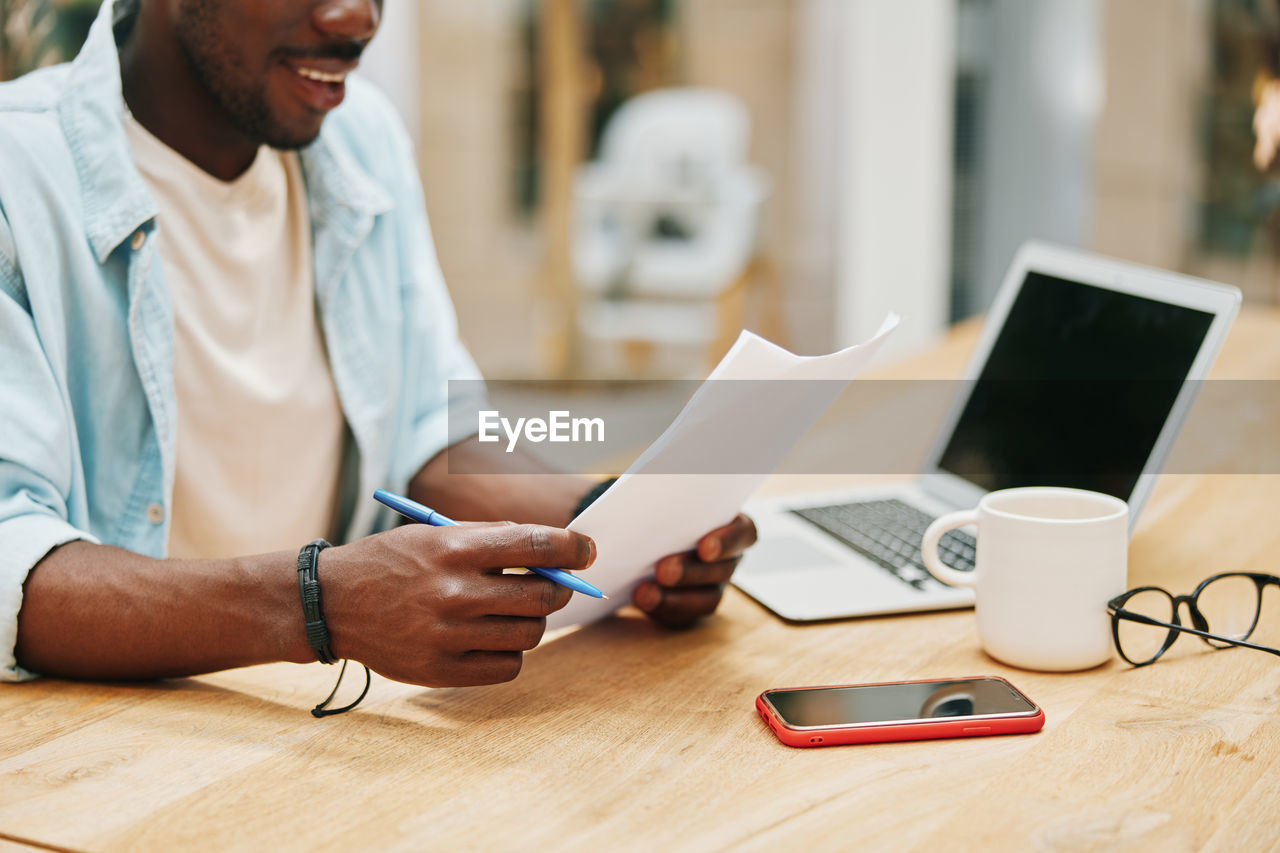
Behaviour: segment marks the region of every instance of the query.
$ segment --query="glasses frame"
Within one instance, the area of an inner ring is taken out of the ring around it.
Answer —
[[[1112,618],[1112,631],[1115,648],[1122,658],[1135,667],[1145,666],[1155,662],[1170,648],[1183,633],[1198,636],[1213,648],[1220,649],[1230,646],[1244,647],[1266,652],[1280,656],[1280,649],[1248,642],[1247,638],[1255,631],[1261,612],[1261,600],[1264,588],[1271,585],[1280,586],[1280,577],[1265,573],[1243,572],[1224,572],[1212,576],[1201,582],[1190,595],[1175,595],[1158,586],[1143,586],[1128,591],[1107,602],[1107,608]],[[1226,577],[1244,577],[1254,581],[1257,593],[1257,605],[1253,622],[1239,640],[1210,632],[1208,622],[1197,604],[1201,592],[1212,583]],[[1158,651],[1146,661],[1137,662],[1126,655],[1120,640],[1120,620],[1129,621],[1168,629],[1168,634]],[[1124,609],[1124,604],[1135,595],[1150,591],[1162,593],[1172,601],[1172,622],[1167,622]],[[1194,628],[1182,625],[1179,612],[1185,602]],[[1227,644],[1226,646],[1214,646],[1215,642]]]

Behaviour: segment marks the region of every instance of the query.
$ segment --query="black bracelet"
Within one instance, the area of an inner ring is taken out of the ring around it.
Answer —
[[[343,713],[352,709],[358,705],[367,694],[371,684],[371,673],[367,665],[364,668],[366,681],[363,690],[353,701],[342,707],[331,709],[327,707],[334,698],[343,679],[348,661],[343,660],[335,685],[328,696],[310,711],[313,716],[319,718]]]
[[[613,477],[594,485],[579,502],[576,506],[572,518],[576,518],[584,512],[590,505],[607,491],[619,478]]]
[[[299,588],[308,643],[315,653],[319,661],[325,664],[333,664],[338,662],[330,647],[330,636],[323,614],[318,576],[318,553],[331,545],[323,539],[316,539],[302,548],[297,561]],[[346,712],[357,706],[367,694],[371,683],[371,674],[368,666],[364,666],[366,680],[363,690],[351,703],[341,707],[331,709],[327,707],[334,698],[345,674],[347,661],[343,660],[335,685],[329,696],[311,710],[311,714],[318,718]]]
[[[297,561],[298,580],[307,640],[320,662],[331,665],[338,661],[330,649],[330,635],[323,615],[318,577],[318,553],[324,549],[330,547],[330,543],[322,539],[316,539],[306,545],[300,550]]]

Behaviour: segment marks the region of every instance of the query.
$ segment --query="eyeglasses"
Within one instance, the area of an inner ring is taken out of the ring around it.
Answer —
[[[1258,623],[1263,588],[1272,585],[1280,586],[1280,577],[1268,574],[1232,572],[1215,575],[1203,581],[1190,595],[1176,596],[1159,587],[1149,586],[1133,589],[1109,601],[1107,607],[1111,615],[1114,641],[1119,654],[1133,666],[1143,666],[1153,663],[1175,642],[1180,633],[1189,633],[1200,637],[1213,648],[1245,647],[1280,655],[1280,649],[1246,642]],[[1185,602],[1194,627],[1183,626],[1178,611]]]

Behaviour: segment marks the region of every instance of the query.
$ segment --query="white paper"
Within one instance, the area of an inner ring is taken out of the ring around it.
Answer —
[[[702,536],[732,520],[760,484],[875,355],[885,338],[899,322],[891,313],[871,340],[824,356],[800,357],[745,330],[667,429],[608,490],[568,526],[595,539],[598,556],[592,568],[578,574],[611,597],[603,601],[576,593],[568,605],[548,618],[548,630],[597,620],[630,602],[635,587],[652,574],[655,561],[669,554],[691,550]],[[738,384],[719,380],[806,380],[792,385],[780,383],[767,386],[773,399],[761,399],[761,385],[751,382]],[[709,474],[669,473],[689,469],[755,472],[751,473]]]

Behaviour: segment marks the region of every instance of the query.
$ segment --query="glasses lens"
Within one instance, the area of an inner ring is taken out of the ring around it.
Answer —
[[[1121,654],[1134,665],[1141,665],[1155,659],[1162,651],[1172,634],[1176,633],[1173,629],[1155,625],[1151,625],[1121,617],[1118,623],[1118,643]],[[1174,602],[1168,594],[1160,590],[1142,590],[1132,595],[1121,607],[1123,611],[1157,620],[1164,623],[1172,623],[1174,613]]]
[[[1237,640],[1244,640],[1251,634],[1257,622],[1260,597],[1257,585],[1252,578],[1241,575],[1225,575],[1214,580],[1202,589],[1196,601],[1196,605],[1206,620],[1209,632]],[[1231,644],[1213,640],[1205,640],[1216,647],[1224,647]]]

